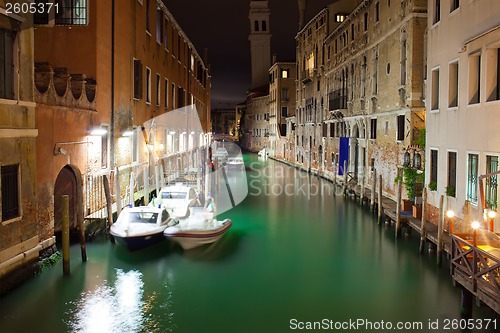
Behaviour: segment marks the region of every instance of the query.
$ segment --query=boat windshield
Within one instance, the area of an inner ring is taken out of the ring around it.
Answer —
[[[158,213],[146,212],[130,212],[128,215],[128,219],[130,223],[157,223]]]
[[[185,199],[187,195],[187,192],[162,192],[161,194],[161,198],[164,199]]]

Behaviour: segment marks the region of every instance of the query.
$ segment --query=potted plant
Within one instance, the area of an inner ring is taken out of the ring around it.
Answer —
[[[403,184],[405,187],[407,195],[407,199],[403,201],[403,211],[411,211],[415,200],[415,187],[417,174],[417,170],[413,168],[409,167],[404,167],[403,172],[404,175]]]
[[[446,195],[450,197],[455,197],[455,191],[456,193],[455,187],[450,185],[446,187]]]
[[[428,187],[430,191],[436,191],[437,189],[437,182],[433,181],[429,183]]]

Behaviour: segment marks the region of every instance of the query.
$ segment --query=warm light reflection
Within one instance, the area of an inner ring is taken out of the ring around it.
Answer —
[[[471,227],[474,229],[478,229],[480,227],[480,223],[478,221],[474,221],[471,223]]]
[[[488,213],[488,217],[491,218],[495,218],[497,213],[495,213],[497,212],[493,210],[489,210]]]
[[[448,210],[446,214],[448,218],[453,218],[455,215],[454,211],[450,210]]]
[[[145,320],[143,294],[144,296],[142,273],[135,271],[124,272],[121,270],[116,270],[117,274],[115,283],[113,287],[106,285],[100,286],[94,290],[84,293],[76,305],[74,316],[70,320],[69,324],[73,331],[80,332],[139,332],[144,328]]]

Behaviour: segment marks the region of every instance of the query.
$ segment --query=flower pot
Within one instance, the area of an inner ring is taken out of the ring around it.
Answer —
[[[412,206],[413,212],[413,217],[417,218],[421,218],[422,214],[422,205],[414,205]]]
[[[411,211],[412,209],[413,202],[412,201],[407,199],[403,199],[402,202],[401,212],[402,211]]]

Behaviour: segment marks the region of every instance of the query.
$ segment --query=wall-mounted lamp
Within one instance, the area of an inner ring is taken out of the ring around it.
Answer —
[[[106,134],[107,134],[107,130],[105,128],[99,127],[100,128],[95,128],[91,130],[90,135],[95,136],[102,136]]]
[[[471,225],[473,229],[473,245],[476,246],[477,246],[477,230],[480,226],[480,223],[477,221],[473,221],[471,224]]]
[[[123,132],[122,135],[124,137],[128,137],[132,136],[134,132],[131,130],[127,130]]]

